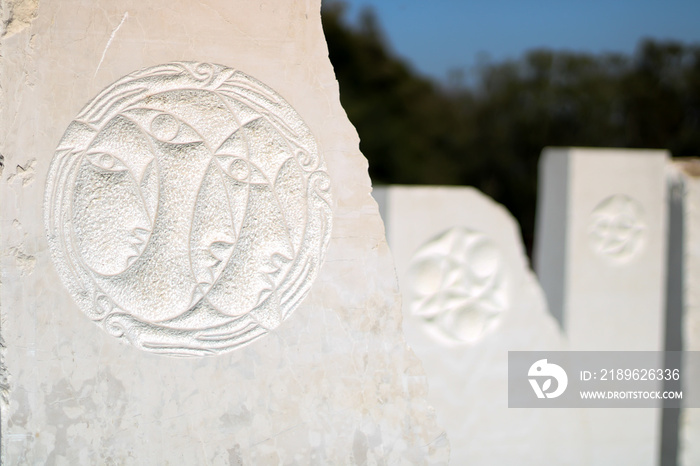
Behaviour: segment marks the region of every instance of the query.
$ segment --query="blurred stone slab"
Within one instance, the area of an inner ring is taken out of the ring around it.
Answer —
[[[535,253],[536,270],[549,301],[551,311],[562,324],[573,348],[595,350],[654,350],[662,348],[663,322],[662,310],[665,257],[664,251],[666,211],[665,196],[666,188],[665,165],[668,156],[666,151],[573,148],[569,149],[545,149],[540,164],[540,191],[538,208]],[[624,331],[630,322],[636,322],[635,328]]]
[[[398,288],[376,205],[372,199],[366,161],[358,151],[358,137],[342,110],[321,27],[320,2],[190,1],[96,1],[88,4],[71,1],[4,2],[0,71],[0,152],[3,157],[0,191],[2,282],[0,295],[3,348],[1,432],[2,464],[418,464],[447,462],[448,445],[427,402],[426,374],[403,340]]]
[[[584,413],[579,410],[509,409],[507,387],[508,350],[563,350],[567,347],[554,320],[547,311],[544,296],[527,262],[518,226],[507,210],[473,188],[390,186],[373,189],[386,225],[389,244],[394,256],[403,297],[404,329],[408,343],[422,360],[429,380],[429,400],[436,409],[439,424],[445,428],[451,447],[450,464],[488,465],[499,464],[537,465],[544,464],[589,464],[586,445],[588,433]]]
[[[700,351],[700,158],[673,162],[671,170],[671,177],[680,194],[681,215],[679,221],[682,233],[680,242],[671,242],[669,254],[679,257],[681,273],[680,281],[682,309],[682,349],[686,351]],[[678,433],[678,464],[684,466],[700,464],[700,408],[686,408],[681,411]],[[685,380],[699,380],[699,368],[690,366],[686,363],[683,371]]]
[[[663,350],[666,252],[666,165],[669,154],[665,151],[607,149],[551,148],[543,151],[540,166],[535,252],[535,267],[553,315],[560,321],[573,350],[617,350],[622,351]],[[659,457],[660,410],[594,410],[590,412],[592,439],[592,464],[626,464],[655,465]]]

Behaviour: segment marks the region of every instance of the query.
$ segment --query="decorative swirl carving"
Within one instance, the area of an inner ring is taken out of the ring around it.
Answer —
[[[407,296],[410,313],[425,320],[426,330],[436,338],[447,343],[472,343],[480,339],[485,330],[496,322],[500,314],[508,308],[508,298],[503,260],[497,247],[484,234],[459,227],[455,227],[432,239],[422,246],[411,259],[407,273],[408,283]]]
[[[108,333],[142,349],[175,356],[197,356],[217,354],[240,347],[267,333],[290,315],[306,295],[318,271],[330,239],[331,217],[330,180],[310,130],[288,103],[268,87],[241,72],[217,64],[177,62],[137,71],[115,82],[89,103],[69,126],[59,144],[49,172],[45,201],[45,221],[51,253],[58,271],[80,308]]]
[[[320,171],[316,171],[309,176],[309,184],[313,189],[316,195],[320,198],[324,200],[330,206],[331,201],[330,194],[330,178],[326,172]]]

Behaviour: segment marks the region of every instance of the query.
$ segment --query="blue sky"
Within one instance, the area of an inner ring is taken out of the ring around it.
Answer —
[[[373,8],[393,50],[411,63],[414,68],[421,73],[444,81],[450,69],[462,69],[468,80],[480,58],[496,62],[509,58],[517,58],[529,49],[545,47],[557,50],[633,53],[641,38],[673,39],[688,43],[700,43],[700,0],[482,0],[344,0],[349,7],[348,17],[354,19],[362,7],[369,6]]]

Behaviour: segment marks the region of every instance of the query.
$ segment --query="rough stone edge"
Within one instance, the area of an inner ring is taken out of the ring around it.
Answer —
[[[381,227],[381,238],[380,245],[386,248],[396,286],[397,298],[394,304],[398,310],[396,325],[400,334],[400,342],[407,357],[415,362],[420,369],[422,382],[425,392],[422,396],[427,411],[426,416],[441,433],[429,443],[424,445],[421,449],[425,455],[424,460],[428,461],[433,447],[436,450],[443,449],[447,459],[445,463],[438,461],[426,464],[450,464],[452,451],[452,446],[447,431],[439,422],[436,410],[429,400],[429,380],[421,359],[415,352],[408,342],[403,329],[403,304],[404,296],[400,289],[397,270],[393,252],[388,243],[388,226],[382,211],[388,208],[390,201],[389,191],[391,187],[401,185],[374,183],[369,174],[369,160],[361,150],[360,146],[361,138],[356,127],[350,119],[341,101],[341,93],[340,84],[334,67],[331,61],[326,32],[323,28],[322,16],[323,8],[322,1],[318,1],[318,9],[313,12],[318,15],[317,24],[321,29],[322,47],[329,67],[334,78],[334,87],[331,91],[340,111],[339,117],[354,135],[353,148],[355,153],[364,160],[365,178],[367,182],[365,194],[369,199],[368,204],[373,214],[377,216]],[[379,203],[375,197],[378,190],[380,195],[385,197],[383,205]],[[406,373],[402,381],[396,381],[406,385]],[[404,370],[410,371],[410,364]],[[404,185],[411,188],[413,185]]]
[[[30,27],[32,23],[38,16],[39,0],[0,0],[0,65],[4,57],[4,42],[10,37]],[[2,336],[3,322],[0,321],[0,466],[5,465],[5,446],[3,439],[2,425],[9,404],[10,376],[5,362],[6,346]],[[5,102],[5,93],[2,87],[2,67],[0,66],[0,123],[4,121],[3,109],[6,109]],[[3,174],[6,161],[3,153],[5,150],[3,137],[0,141],[0,182]],[[2,295],[1,291],[3,284],[0,272],[0,318],[2,314]],[[0,127],[6,127],[6,125],[0,124]],[[0,235],[2,226],[0,221]]]
[[[39,4],[39,0],[0,0],[0,38],[11,36],[30,26],[33,20],[37,18]]]

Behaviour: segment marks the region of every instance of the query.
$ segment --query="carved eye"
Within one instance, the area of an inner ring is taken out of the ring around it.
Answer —
[[[119,171],[126,171],[127,167],[117,158],[109,154],[102,152],[97,152],[95,153],[90,153],[86,155],[88,161],[97,167],[103,170],[116,172]]]
[[[217,156],[220,165],[228,175],[238,181],[245,181],[250,176],[250,166],[246,160],[232,156]]]
[[[202,136],[195,131],[191,126],[172,115],[165,113],[161,113],[154,117],[150,124],[150,131],[153,136],[160,141],[173,144],[186,144],[203,141]]]
[[[178,134],[180,130],[180,122],[171,115],[163,113],[155,117],[151,123],[151,131],[156,138],[163,141],[172,141]]]
[[[244,180],[248,177],[249,173],[249,168],[248,164],[245,160],[241,159],[236,159],[229,165],[228,170],[229,174],[235,179],[240,181]]]

